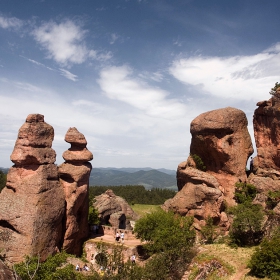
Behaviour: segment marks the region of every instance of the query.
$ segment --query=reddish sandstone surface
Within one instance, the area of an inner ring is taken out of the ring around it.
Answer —
[[[245,172],[247,160],[253,152],[252,142],[247,127],[248,123],[245,113],[238,109],[229,107],[211,111],[201,114],[192,121],[190,130],[192,135],[190,154],[199,156],[202,160],[206,168],[205,172],[196,169],[197,167],[191,155],[186,162],[179,164],[177,171],[177,178],[178,192],[173,199],[167,201],[164,206],[165,209],[170,209],[183,215],[194,215],[198,229],[203,223],[208,216],[213,217],[216,224],[219,224],[227,229],[230,226],[226,215],[223,211],[224,207],[224,199],[229,206],[234,204],[235,183],[239,181],[245,181],[247,177]]]
[[[95,201],[93,205],[98,211],[100,220],[101,220],[101,224],[107,224],[108,222],[114,227],[118,229],[133,229],[130,223],[130,219],[134,220],[138,219],[138,216],[129,205],[126,200],[121,197],[115,195],[112,190],[107,190],[106,192],[100,195],[95,197]]]
[[[93,159],[92,153],[86,148],[87,142],[83,134],[79,132],[76,128],[69,128],[65,136],[65,141],[71,144],[71,147],[63,153],[64,163],[59,166],[59,174],[60,182],[63,187],[66,203],[66,215],[64,223],[64,229],[65,233],[62,248],[68,253],[77,255],[81,255],[82,251],[82,245],[84,241],[88,236],[88,219],[89,197],[89,181],[90,173],[92,168],[91,163],[87,162]]]
[[[53,127],[44,122],[44,116],[39,114],[32,114],[27,117],[26,121],[19,130],[18,137],[11,158],[15,165],[10,168],[7,177],[7,184],[0,194],[0,232],[6,234],[7,238],[5,240],[1,240],[0,245],[8,260],[12,262],[17,262],[22,261],[25,255],[37,255],[43,260],[50,254],[55,253],[60,244],[62,233],[62,220],[64,213],[64,196],[62,187],[59,183],[57,166],[54,164],[56,153],[51,147],[54,135]]]

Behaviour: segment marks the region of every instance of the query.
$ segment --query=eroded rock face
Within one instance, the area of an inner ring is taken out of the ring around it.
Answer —
[[[196,165],[191,156],[184,162],[179,165],[177,171],[177,183],[179,191],[174,198],[164,206],[183,215],[194,215],[198,222],[204,220],[208,217],[214,218],[216,224],[219,223],[223,226],[228,227],[227,219],[226,215],[223,211],[223,202],[225,199],[228,205],[232,205],[235,203],[233,199],[234,195],[236,182],[246,180],[246,164],[248,159],[253,152],[252,142],[247,127],[248,122],[245,113],[235,108],[228,107],[207,112],[200,115],[191,122],[191,129],[192,138],[190,150],[190,155],[198,155],[202,160],[206,168],[205,172],[195,169]]]
[[[279,91],[278,95],[273,97],[267,101],[262,101],[257,103],[258,108],[255,110],[253,120],[255,141],[256,139],[257,155],[253,161],[253,171],[248,178],[248,182],[256,186],[259,194],[257,196],[254,202],[261,204],[264,208],[268,208],[267,201],[268,192],[275,192],[280,190],[280,113],[280,104]],[[275,213],[279,215],[279,205],[274,210]]]
[[[233,204],[233,198],[235,190],[235,183],[239,181],[245,181],[247,177],[245,170],[246,170],[246,164],[248,159],[253,152],[252,142],[247,127],[248,124],[246,116],[244,112],[238,109],[228,107],[226,108],[220,109],[207,112],[200,115],[192,121],[191,126],[192,141],[191,142],[190,153],[198,155],[203,161],[206,168],[206,172],[212,174],[218,181],[221,186],[221,189],[229,206]]]
[[[266,169],[274,169],[280,172],[280,107],[280,97],[273,97],[267,101],[262,101],[257,103],[258,108],[255,110],[253,119],[255,142],[256,140],[257,153],[257,157],[254,161],[254,166],[259,168]]]
[[[135,221],[138,217],[136,213],[132,209],[123,197],[116,196],[112,190],[107,190],[106,192],[100,195],[95,197],[95,203],[93,204],[94,208],[98,210],[100,221],[101,219],[101,224],[105,224],[110,223],[114,227],[118,229],[132,229],[130,223],[130,219]]]
[[[7,177],[7,184],[0,194],[0,232],[4,233],[9,237],[0,241],[0,247],[3,248],[8,260],[12,262],[19,262],[23,260],[25,255],[32,256],[40,256],[42,261],[49,255],[54,253],[59,249],[62,235],[62,221],[65,203],[63,190],[59,183],[57,166],[54,164],[56,155],[54,150],[51,147],[54,135],[53,127],[44,122],[44,116],[39,114],[32,114],[27,117],[26,121],[20,129],[18,134],[18,138],[11,156],[14,166],[10,168]]]
[[[88,236],[88,218],[89,196],[89,181],[90,173],[92,168],[91,163],[87,162],[93,159],[92,153],[86,148],[87,142],[83,134],[79,132],[76,128],[69,128],[65,136],[65,141],[71,144],[71,147],[63,153],[64,163],[59,166],[59,176],[62,187],[63,185],[66,203],[66,213],[64,225],[65,235],[64,234],[63,248],[66,252],[77,255],[81,255],[83,242]]]

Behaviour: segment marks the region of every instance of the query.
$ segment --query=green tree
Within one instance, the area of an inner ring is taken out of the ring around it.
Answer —
[[[15,265],[14,268],[17,275],[21,277],[22,280],[57,280],[61,279],[66,280],[74,280],[78,279],[74,269],[73,265],[69,264],[66,264],[66,259],[70,256],[64,252],[48,257],[46,261],[40,264],[38,257],[26,257],[25,261]]]
[[[144,279],[180,279],[195,253],[193,249],[195,238],[195,231],[191,227],[194,218],[188,217],[182,217],[178,215],[175,215],[171,212],[166,212],[160,209],[147,215],[136,222],[134,230],[138,238],[146,241],[144,247],[150,255],[155,254],[148,262],[145,267],[144,274],[145,275]]]
[[[239,246],[254,245],[259,244],[260,241],[263,235],[262,228],[262,222],[264,218],[264,214],[261,206],[252,203],[247,201],[247,202],[238,205],[229,209],[229,214],[234,214],[233,222],[230,231],[230,236],[232,243]]]
[[[269,93],[274,96],[276,96],[277,89],[280,87],[280,83],[276,82],[274,87],[272,88],[271,89]]]
[[[88,221],[88,222],[90,225],[99,224],[100,221],[99,220],[98,213],[97,208],[96,210],[93,206],[89,206]]]
[[[7,174],[5,174],[1,169],[0,172],[0,193],[4,187],[5,187],[7,178]]]
[[[278,228],[278,231],[274,234],[270,240],[266,238],[262,241],[260,245],[252,256],[248,266],[251,270],[251,274],[255,275],[255,276],[263,278],[264,277],[268,277],[275,280],[280,278],[280,232]]]

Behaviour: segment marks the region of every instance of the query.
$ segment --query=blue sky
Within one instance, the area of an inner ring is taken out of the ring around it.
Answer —
[[[45,121],[55,128],[53,147],[57,153],[57,164],[63,163],[62,154],[70,145],[63,140],[69,127],[76,127],[88,140],[88,149],[94,154],[93,167],[146,167],[176,169],[178,164],[188,157],[191,138],[189,130],[191,121],[200,114],[210,110],[231,106],[243,110],[248,117],[249,129],[253,140],[252,117],[258,101],[270,99],[269,90],[280,78],[280,37],[279,33],[280,19],[279,15],[280,1],[240,0],[101,0],[0,0],[0,11],[0,167],[11,167],[10,156],[20,127],[30,113],[39,113],[45,115]]]

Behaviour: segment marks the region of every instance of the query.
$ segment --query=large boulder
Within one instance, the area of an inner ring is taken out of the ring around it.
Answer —
[[[65,141],[71,144],[71,147],[63,153],[64,163],[59,166],[59,176],[62,187],[63,185],[66,203],[66,212],[64,228],[65,232],[62,248],[68,253],[78,255],[82,255],[82,245],[84,241],[88,236],[89,231],[88,226],[89,191],[89,181],[90,173],[92,168],[91,163],[87,162],[93,159],[92,153],[86,148],[87,142],[83,134],[79,132],[76,128],[69,128],[65,136]]]
[[[119,196],[116,196],[112,190],[107,190],[106,192],[100,195],[95,197],[95,201],[93,204],[94,208],[98,210],[100,221],[101,219],[101,224],[106,224],[110,223],[114,227],[118,229],[132,229],[129,219],[134,220],[138,219],[138,216],[129,205],[126,200]]]
[[[18,138],[11,156],[14,166],[9,169],[6,186],[0,194],[0,234],[6,238],[0,238],[0,246],[10,262],[19,262],[23,260],[25,256],[39,256],[42,261],[49,255],[55,253],[60,247],[62,235],[62,221],[64,214],[65,203],[63,189],[59,183],[57,166],[54,164],[56,155],[54,150],[51,147],[54,136],[53,127],[44,122],[44,116],[39,114],[32,114],[27,117],[26,121],[19,130]]]
[[[223,193],[228,204],[231,205],[235,202],[233,200],[235,189],[235,183],[239,181],[246,181],[247,177],[246,172],[246,164],[250,156],[253,152],[253,149],[250,135],[247,128],[248,122],[245,113],[237,108],[228,107],[207,112],[200,115],[192,121],[191,126],[192,142],[191,140],[190,152],[192,155],[196,154],[201,158],[206,168],[206,172],[211,174],[217,179],[221,186]]]
[[[191,215],[196,218],[198,225],[203,225],[207,217],[212,217],[215,223],[228,229],[229,225],[228,220],[225,212],[223,212],[225,204],[230,205],[234,205],[235,182],[246,181],[246,164],[248,159],[253,152],[252,142],[247,127],[248,122],[244,112],[234,108],[229,107],[211,111],[201,114],[192,121],[190,130],[192,135],[192,139],[190,149],[190,155],[186,162],[179,164],[177,171],[177,178],[178,192],[173,199],[167,201],[163,207],[165,209],[170,209],[183,215]],[[201,159],[206,171],[199,170],[194,157]]]

